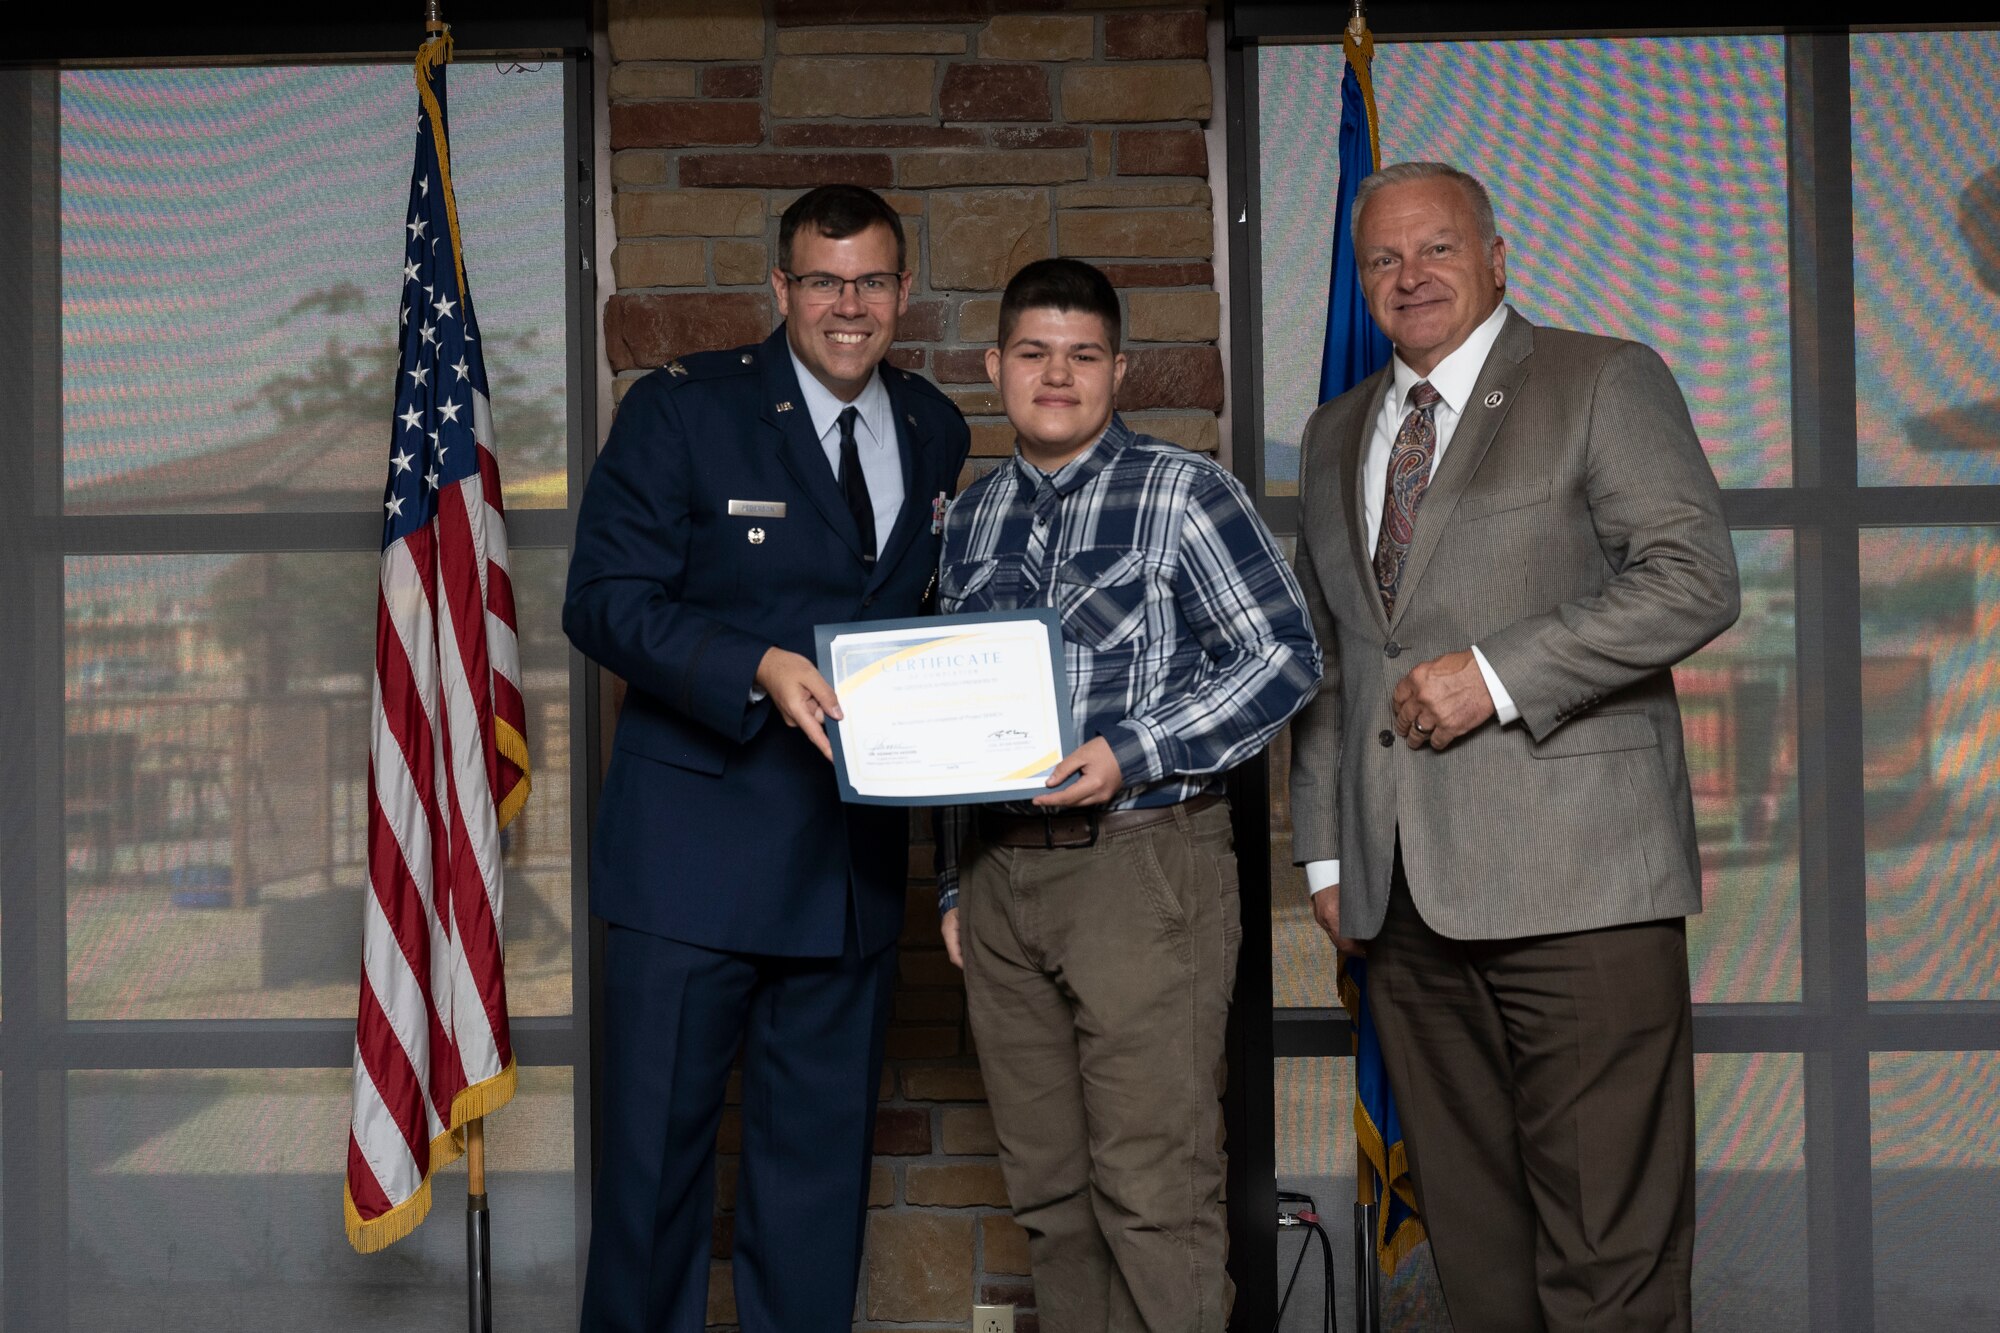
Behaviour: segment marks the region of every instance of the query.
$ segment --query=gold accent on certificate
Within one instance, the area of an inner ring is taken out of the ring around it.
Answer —
[[[842,772],[854,800],[899,801],[996,800],[1038,795],[1064,751],[1067,693],[1058,691],[1061,652],[1044,620],[941,617],[878,630],[853,625],[841,627],[827,641],[822,655],[845,716],[837,725]]]
[[[785,518],[787,506],[785,502],[730,499],[727,503],[727,515],[732,516],[766,518]]]

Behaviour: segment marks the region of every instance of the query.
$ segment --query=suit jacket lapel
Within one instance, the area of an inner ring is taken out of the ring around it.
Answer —
[[[1411,546],[1400,581],[1392,627],[1401,619],[1462,494],[1482,462],[1529,372],[1526,362],[1533,349],[1533,326],[1511,310],[1475,385],[1444,456],[1418,507]]]
[[[1393,384],[1393,365],[1386,365],[1363,383],[1370,387],[1363,397],[1364,407],[1353,425],[1339,441],[1339,460],[1343,525],[1348,534],[1350,554],[1378,629],[1386,633],[1388,623],[1377,592],[1371,552],[1365,548],[1366,537],[1360,493],[1361,474],[1374,423],[1381,409],[1383,397]]]
[[[870,585],[884,578],[904,556],[916,536],[920,519],[927,517],[931,497],[923,494],[918,460],[928,454],[930,442],[928,432],[919,424],[921,419],[912,408],[901,377],[892,373],[884,376],[893,412],[904,481],[904,500],[894,525],[881,544]]]
[[[783,324],[764,343],[760,352],[764,384],[762,396],[763,417],[772,432],[782,462],[803,494],[807,496],[828,526],[849,546],[857,561],[863,559],[859,533],[814,428],[793,369]]]

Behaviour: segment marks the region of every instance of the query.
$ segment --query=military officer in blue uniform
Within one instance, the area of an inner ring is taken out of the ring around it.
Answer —
[[[742,1155],[733,1234],[738,1317],[746,1333],[804,1333],[849,1328],[861,1251],[874,1115],[908,869],[908,810],[841,804],[823,724],[839,704],[813,663],[815,624],[918,615],[932,586],[941,511],[968,453],[969,433],[955,406],[924,378],[883,364],[910,290],[904,233],[894,210],[868,189],[833,185],[809,191],[784,212],[772,285],[784,323],[760,345],[682,357],[631,386],[584,492],[569,577],[563,627],[578,648],[628,682],[591,851],[591,908],[606,924],[600,1162],[581,1324],[587,1330],[698,1332],[705,1324],[717,1136],[732,1059],[742,1050]]]

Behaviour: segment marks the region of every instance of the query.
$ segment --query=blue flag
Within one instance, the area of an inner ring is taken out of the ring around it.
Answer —
[[[1321,402],[1340,395],[1388,363],[1392,347],[1367,310],[1360,283],[1351,228],[1354,198],[1361,181],[1379,165],[1379,145],[1371,78],[1372,34],[1359,22],[1343,36],[1346,61],[1341,84],[1341,116],[1338,136],[1339,174],[1320,391]],[[1358,1141],[1357,1186],[1361,1203],[1379,1203],[1376,1245],[1382,1271],[1391,1273],[1426,1236],[1417,1211],[1399,1114],[1390,1088],[1380,1045],[1366,1002],[1365,964],[1361,959],[1341,958],[1338,989],[1354,1028],[1355,1084],[1354,1123]]]
[[[1346,38],[1347,61],[1341,83],[1341,109],[1338,137],[1339,171],[1326,324],[1319,398],[1323,402],[1341,394],[1388,363],[1391,346],[1368,312],[1361,289],[1351,229],[1354,198],[1358,185],[1378,166],[1372,86],[1365,86],[1372,41],[1363,30],[1365,45],[1357,44],[1351,33]]]

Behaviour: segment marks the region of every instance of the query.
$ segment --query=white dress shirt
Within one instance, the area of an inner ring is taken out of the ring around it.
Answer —
[[[875,516],[877,555],[887,543],[905,500],[904,476],[895,427],[894,408],[879,370],[870,376],[866,386],[851,404],[840,401],[792,352],[792,363],[814,429],[837,480],[839,474],[840,456],[839,415],[850,405],[858,409],[856,436],[858,455]]]
[[[1420,376],[1398,356],[1392,358],[1392,384],[1374,423],[1364,456],[1359,486],[1360,518],[1371,560],[1378,540],[1389,460],[1407,411],[1408,395],[1417,383],[1427,381],[1442,399],[1432,409],[1436,437],[1431,472],[1433,479],[1464,412],[1469,398],[1509,313],[1504,302],[1426,376]],[[1519,711],[1476,643],[1470,648],[1496,709],[1496,721],[1505,726],[1518,720]],[[1305,870],[1311,894],[1339,883],[1339,860],[1306,862]]]

